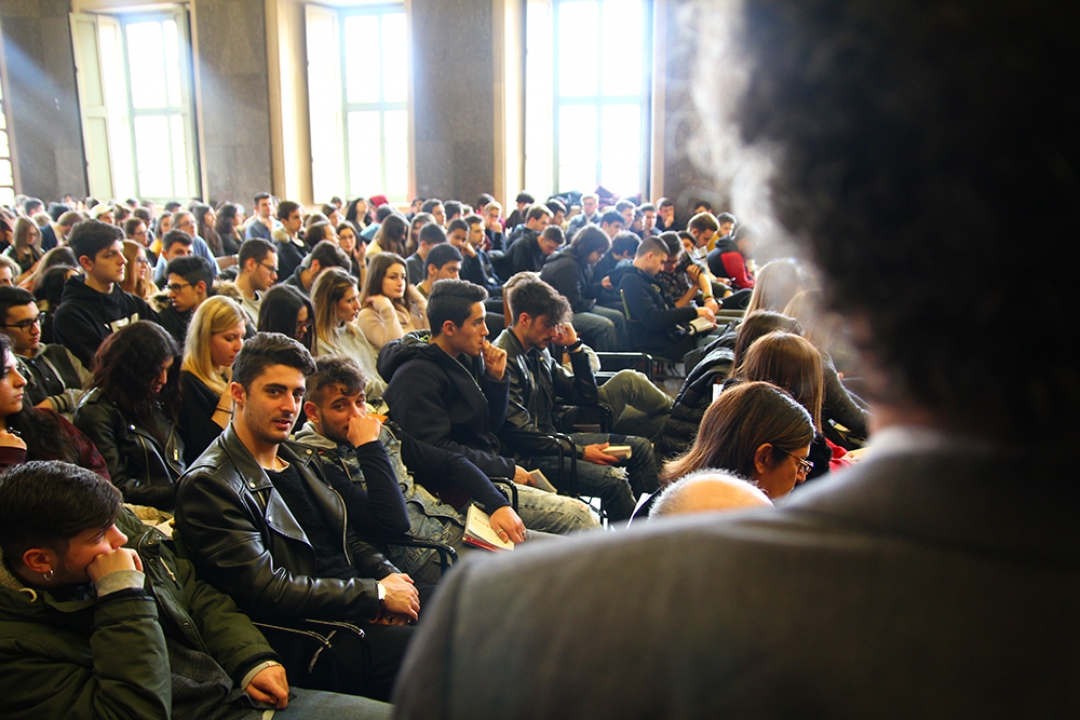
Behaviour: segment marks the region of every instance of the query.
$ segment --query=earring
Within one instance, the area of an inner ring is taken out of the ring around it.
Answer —
[[[54,578],[54,571],[51,569],[43,574],[43,577],[46,582],[51,582]]]

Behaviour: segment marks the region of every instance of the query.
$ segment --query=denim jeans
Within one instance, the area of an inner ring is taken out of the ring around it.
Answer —
[[[634,436],[611,435],[600,433],[575,433],[570,436],[577,446],[606,443],[631,445],[632,457],[613,466],[607,466],[588,462],[579,458],[576,463],[577,473],[576,489],[579,494],[598,497],[610,521],[626,520],[630,517],[635,506],[635,496],[643,492],[654,492],[658,486],[657,470],[651,442],[643,438]],[[530,457],[520,464],[527,468],[539,468],[551,482],[558,487],[559,479],[559,459],[557,455]],[[569,480],[571,462],[569,457],[563,456],[563,466],[567,479],[563,480],[564,486]]]
[[[290,692],[296,695],[290,700],[287,708],[279,718],[291,720],[342,720],[342,718],[356,718],[356,720],[390,720],[392,713],[392,705],[363,697],[290,687]],[[275,716],[276,710],[265,710],[261,720],[269,720]]]
[[[518,513],[527,529],[557,534],[563,534],[580,530],[595,529],[601,525],[586,504],[577,499],[544,491],[529,486],[515,485],[518,492]]]
[[[670,414],[673,402],[672,398],[661,390],[642,373],[632,370],[621,370],[599,387],[600,403],[612,411],[614,425],[613,430],[621,434],[652,438],[658,436]]]

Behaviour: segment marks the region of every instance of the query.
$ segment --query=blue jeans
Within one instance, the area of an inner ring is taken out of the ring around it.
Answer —
[[[611,435],[600,433],[575,433],[570,436],[576,446],[606,443],[617,445],[624,444],[632,447],[632,457],[613,466],[607,466],[588,462],[579,458],[576,463],[577,473],[576,491],[582,495],[599,497],[604,510],[611,521],[619,521],[629,519],[635,507],[635,496],[643,492],[654,492],[658,486],[657,470],[651,442],[643,438],[634,436]],[[559,459],[557,455],[530,457],[519,463],[528,468],[539,467],[552,483],[559,485]],[[563,469],[569,479],[571,462],[569,457],[563,456]]]
[[[581,501],[567,496],[550,493],[529,486],[515,485],[518,492],[518,513],[527,529],[549,533],[564,534],[579,530],[594,529],[601,526],[590,509]],[[548,475],[549,481],[553,479]]]
[[[390,720],[392,713],[392,705],[363,697],[290,687],[290,692],[296,694],[287,707],[279,716],[279,720],[342,720],[342,718],[355,718],[359,720]],[[272,709],[264,712],[262,720],[270,720],[278,712]]]

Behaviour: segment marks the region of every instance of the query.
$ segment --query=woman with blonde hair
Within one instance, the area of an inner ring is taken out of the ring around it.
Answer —
[[[43,253],[40,247],[41,234],[37,224],[31,218],[19,217],[14,224],[11,245],[3,251],[4,255],[12,260],[19,266],[20,275],[14,279],[14,284],[18,285],[33,273],[42,257]]]
[[[371,260],[363,292],[360,299],[361,308],[357,322],[362,332],[375,348],[380,350],[389,341],[402,338],[406,332],[429,327],[426,315],[426,301],[408,281],[405,260],[399,255],[385,252],[377,255]]]
[[[151,267],[146,252],[146,248],[134,240],[124,240],[122,244],[124,257],[126,261],[123,278],[120,284],[122,290],[145,300],[153,306],[152,299],[160,291],[151,278]]]
[[[313,286],[311,294],[315,315],[316,346],[318,355],[345,355],[358,363],[366,379],[365,393],[369,402],[375,403],[381,399],[386,388],[386,383],[379,375],[376,368],[377,353],[362,332],[357,329],[355,322],[360,312],[360,299],[355,277],[340,268],[332,268],[320,274]]]
[[[224,296],[214,296],[204,301],[195,312],[188,327],[180,375],[181,403],[179,417],[179,430],[184,442],[186,464],[193,463],[230,422],[232,415],[232,402],[230,388],[233,361],[240,350],[246,332],[246,315],[238,303]]]
[[[791,259],[777,259],[769,262],[758,271],[755,284],[749,301],[746,308],[747,315],[757,310],[766,310],[776,312],[782,312],[789,302],[802,288],[802,283],[796,263]]]

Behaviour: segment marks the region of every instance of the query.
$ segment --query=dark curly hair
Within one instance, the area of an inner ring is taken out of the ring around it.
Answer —
[[[749,69],[744,97],[733,101],[744,140],[776,151],[772,198],[777,217],[795,237],[805,238],[826,279],[823,284],[829,305],[856,321],[857,342],[884,375],[874,394],[891,405],[929,410],[944,427],[1012,441],[1057,443],[1080,432],[1080,372],[1070,345],[1076,268],[1080,259],[1076,220],[1080,202],[1080,43],[1080,13],[1074,3],[1039,0],[1029,3],[977,0],[854,3],[841,0],[747,0],[740,34]],[[1009,345],[1039,357],[1020,372],[1003,355],[1002,329],[1008,328]],[[1022,300],[1017,296],[1018,282],[1003,282],[1002,274],[1024,279]],[[1037,277],[1027,263],[1040,260]],[[1023,267],[1008,260],[1024,257]]]

